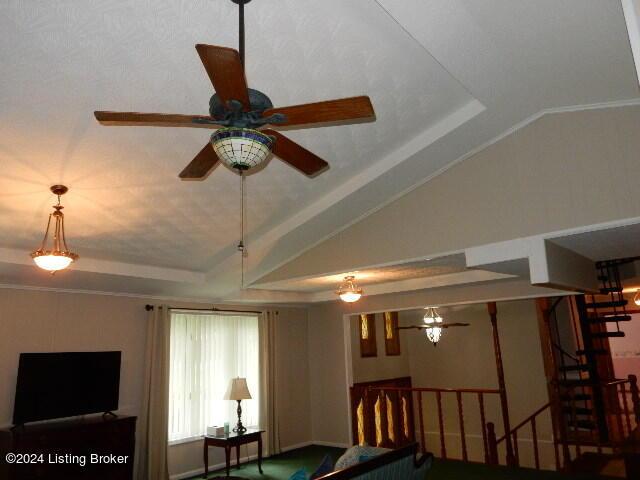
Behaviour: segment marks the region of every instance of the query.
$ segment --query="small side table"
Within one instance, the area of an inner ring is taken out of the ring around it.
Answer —
[[[225,452],[226,466],[226,476],[229,477],[231,460],[231,450],[234,446],[236,450],[236,462],[238,469],[240,465],[240,445],[258,442],[258,465],[259,471],[262,475],[261,461],[262,463],[262,436],[263,430],[248,429],[244,434],[239,434],[231,431],[228,435],[220,436],[204,436],[204,449],[203,453],[205,468],[204,478],[206,479],[208,475],[208,469],[209,465],[208,458],[208,447],[217,447],[224,448]]]

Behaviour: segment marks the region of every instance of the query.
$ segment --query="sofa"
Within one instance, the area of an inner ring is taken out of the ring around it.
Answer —
[[[365,480],[425,480],[432,463],[433,455],[429,453],[425,454],[418,454],[418,444],[414,443],[395,450],[390,450],[343,469],[339,469],[318,478],[318,480],[344,480],[348,479]]]

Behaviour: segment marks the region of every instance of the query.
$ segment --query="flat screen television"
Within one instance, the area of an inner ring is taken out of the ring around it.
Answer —
[[[121,358],[121,352],[117,351],[102,352],[24,353],[20,354],[14,407],[13,424],[18,425],[30,422],[96,413],[112,412],[118,409]]]

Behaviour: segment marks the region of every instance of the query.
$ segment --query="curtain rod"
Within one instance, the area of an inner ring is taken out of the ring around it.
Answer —
[[[207,308],[196,308],[174,307],[169,307],[169,310],[174,310],[197,311],[203,311],[225,313],[243,313],[262,314],[262,311],[244,310],[220,309],[215,307]],[[144,306],[146,311],[150,311],[154,310],[154,305],[148,304]]]

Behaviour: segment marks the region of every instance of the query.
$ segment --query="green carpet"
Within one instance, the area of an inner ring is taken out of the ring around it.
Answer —
[[[594,475],[577,475],[571,476],[549,471],[539,471],[531,469],[516,469],[504,467],[494,467],[481,464],[472,464],[459,461],[446,460],[435,460],[434,464],[427,476],[426,480],[592,480],[605,478]],[[343,452],[343,449],[315,446],[311,446],[271,457],[263,461],[263,476],[258,471],[257,462],[252,462],[241,465],[240,469],[232,468],[229,475],[251,480],[286,480],[300,468],[306,469],[307,473],[312,473],[320,463],[326,454],[330,454],[335,462]],[[218,476],[224,477],[224,470],[210,474],[210,478]]]
[[[262,463],[263,474],[260,475],[256,461],[241,465],[240,469],[234,468],[230,469],[230,475],[244,478],[250,480],[258,479],[267,480],[286,480],[299,469],[304,468],[309,474],[314,472],[326,454],[330,454],[335,462],[343,453],[345,449],[315,446],[312,446],[288,452],[265,459]],[[224,470],[212,473],[209,478],[219,476],[224,476]],[[235,461],[235,457],[231,458]]]

